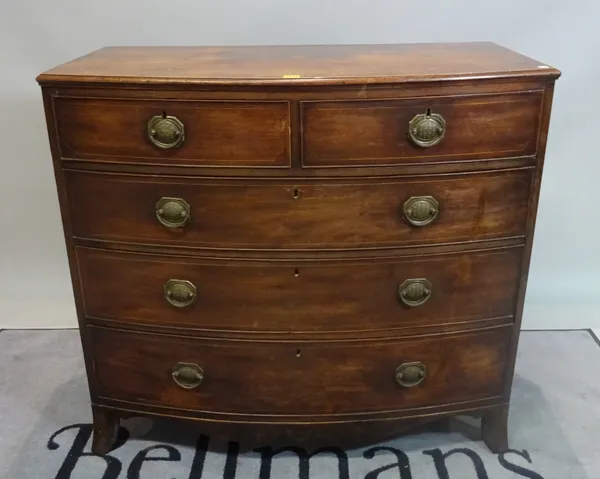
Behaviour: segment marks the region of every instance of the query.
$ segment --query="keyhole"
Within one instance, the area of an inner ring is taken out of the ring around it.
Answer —
[[[302,350],[298,349],[296,351],[296,356],[298,359],[301,355],[301,351]]]
[[[293,191],[293,199],[299,199],[300,195],[300,192],[298,188],[294,188]]]
[[[427,108],[426,112],[426,116],[428,117],[431,116],[431,108]]]
[[[167,116],[166,111],[162,111],[162,117],[164,120]]]
[[[295,277],[299,277],[299,270],[300,269],[296,268],[294,270],[294,275]]]

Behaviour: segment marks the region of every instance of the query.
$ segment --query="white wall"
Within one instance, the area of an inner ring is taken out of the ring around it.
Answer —
[[[105,45],[192,45],[380,43],[397,42],[494,41],[563,70],[555,94],[555,101],[525,315],[525,328],[600,327],[600,255],[596,244],[600,221],[595,195],[599,195],[600,157],[594,147],[599,139],[600,90],[595,79],[600,77],[600,3],[596,0],[447,0],[420,2],[401,0],[210,0],[102,0],[46,0],[3,1],[0,17],[0,327],[71,327],[76,323],[40,94],[34,79],[39,72]]]

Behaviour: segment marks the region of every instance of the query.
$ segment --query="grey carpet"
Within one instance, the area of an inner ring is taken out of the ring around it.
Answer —
[[[173,427],[172,422],[132,419],[124,425],[129,438],[106,459],[89,455],[91,427],[87,388],[77,331],[2,331],[0,335],[0,477],[10,479],[233,479],[326,479],[502,479],[507,478],[554,479],[600,479],[600,347],[588,332],[525,332],[521,337],[509,424],[511,452],[499,455],[490,454],[482,443],[454,432],[449,434],[429,433],[402,437],[392,441],[360,449],[324,453],[299,459],[294,452],[279,453],[268,446],[238,455],[236,442],[215,447],[215,442],[194,427]]]

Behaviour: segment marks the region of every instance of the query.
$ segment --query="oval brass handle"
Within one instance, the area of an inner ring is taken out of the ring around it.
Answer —
[[[172,377],[175,383],[182,388],[187,389],[193,389],[199,387],[202,383],[204,379],[204,370],[199,365],[191,363],[179,362],[173,368],[172,373]]]
[[[184,124],[175,116],[158,115],[151,118],[148,122],[148,137],[153,144],[159,148],[164,149],[170,149],[179,147],[184,143],[185,137],[185,131]]]
[[[178,228],[183,227],[190,221],[191,215],[191,207],[184,199],[172,197],[163,197],[156,203],[156,216],[159,222],[164,226],[168,228]]]
[[[439,216],[439,203],[433,196],[413,196],[406,200],[403,205],[403,211],[406,221],[413,226],[419,227],[428,225],[434,221]]]
[[[395,378],[398,384],[408,388],[416,386],[422,382],[426,378],[427,372],[426,366],[420,362],[408,362],[400,365],[396,370]]]
[[[405,280],[399,287],[399,298],[402,303],[410,307],[417,307],[422,305],[429,300],[432,294],[432,285],[430,281],[425,278],[414,278]]]
[[[193,305],[197,298],[197,290],[194,284],[187,280],[169,279],[164,285],[164,295],[167,302],[173,306],[180,308],[184,308]]]
[[[446,122],[442,115],[434,113],[431,113],[431,109],[427,109],[426,113],[417,115],[409,122],[409,135],[414,144],[423,148],[429,148],[441,142],[445,136],[446,128]]]

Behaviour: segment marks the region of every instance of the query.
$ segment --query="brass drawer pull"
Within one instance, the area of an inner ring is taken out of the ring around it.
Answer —
[[[425,278],[414,278],[405,280],[399,287],[399,298],[402,303],[410,307],[417,307],[422,305],[429,300],[432,294],[432,285],[430,281]]]
[[[164,295],[167,302],[173,306],[180,308],[188,307],[195,303],[197,296],[197,290],[194,284],[187,280],[169,279],[164,285]]]
[[[183,123],[178,118],[174,116],[159,115],[151,118],[148,122],[148,136],[151,142],[157,147],[163,149],[170,149],[179,147],[184,143],[185,137],[185,131]]]
[[[198,364],[179,362],[173,368],[172,373],[172,377],[175,383],[180,387],[184,389],[193,389],[199,387],[202,383],[204,379],[204,371]]]
[[[191,217],[191,207],[183,198],[163,197],[156,203],[156,216],[159,222],[164,226],[168,228],[177,228],[184,227],[189,221]]]
[[[427,372],[427,368],[422,362],[408,362],[400,365],[396,370],[395,378],[397,383],[402,386],[408,388],[419,385],[426,378]]]
[[[417,115],[409,122],[409,135],[414,144],[423,148],[429,148],[441,142],[445,136],[446,128],[446,120],[439,114],[431,113],[431,109],[427,109],[426,113]]]
[[[403,211],[406,221],[413,226],[419,227],[428,225],[434,221],[439,216],[439,203],[433,196],[413,196],[406,200],[403,205]]]

